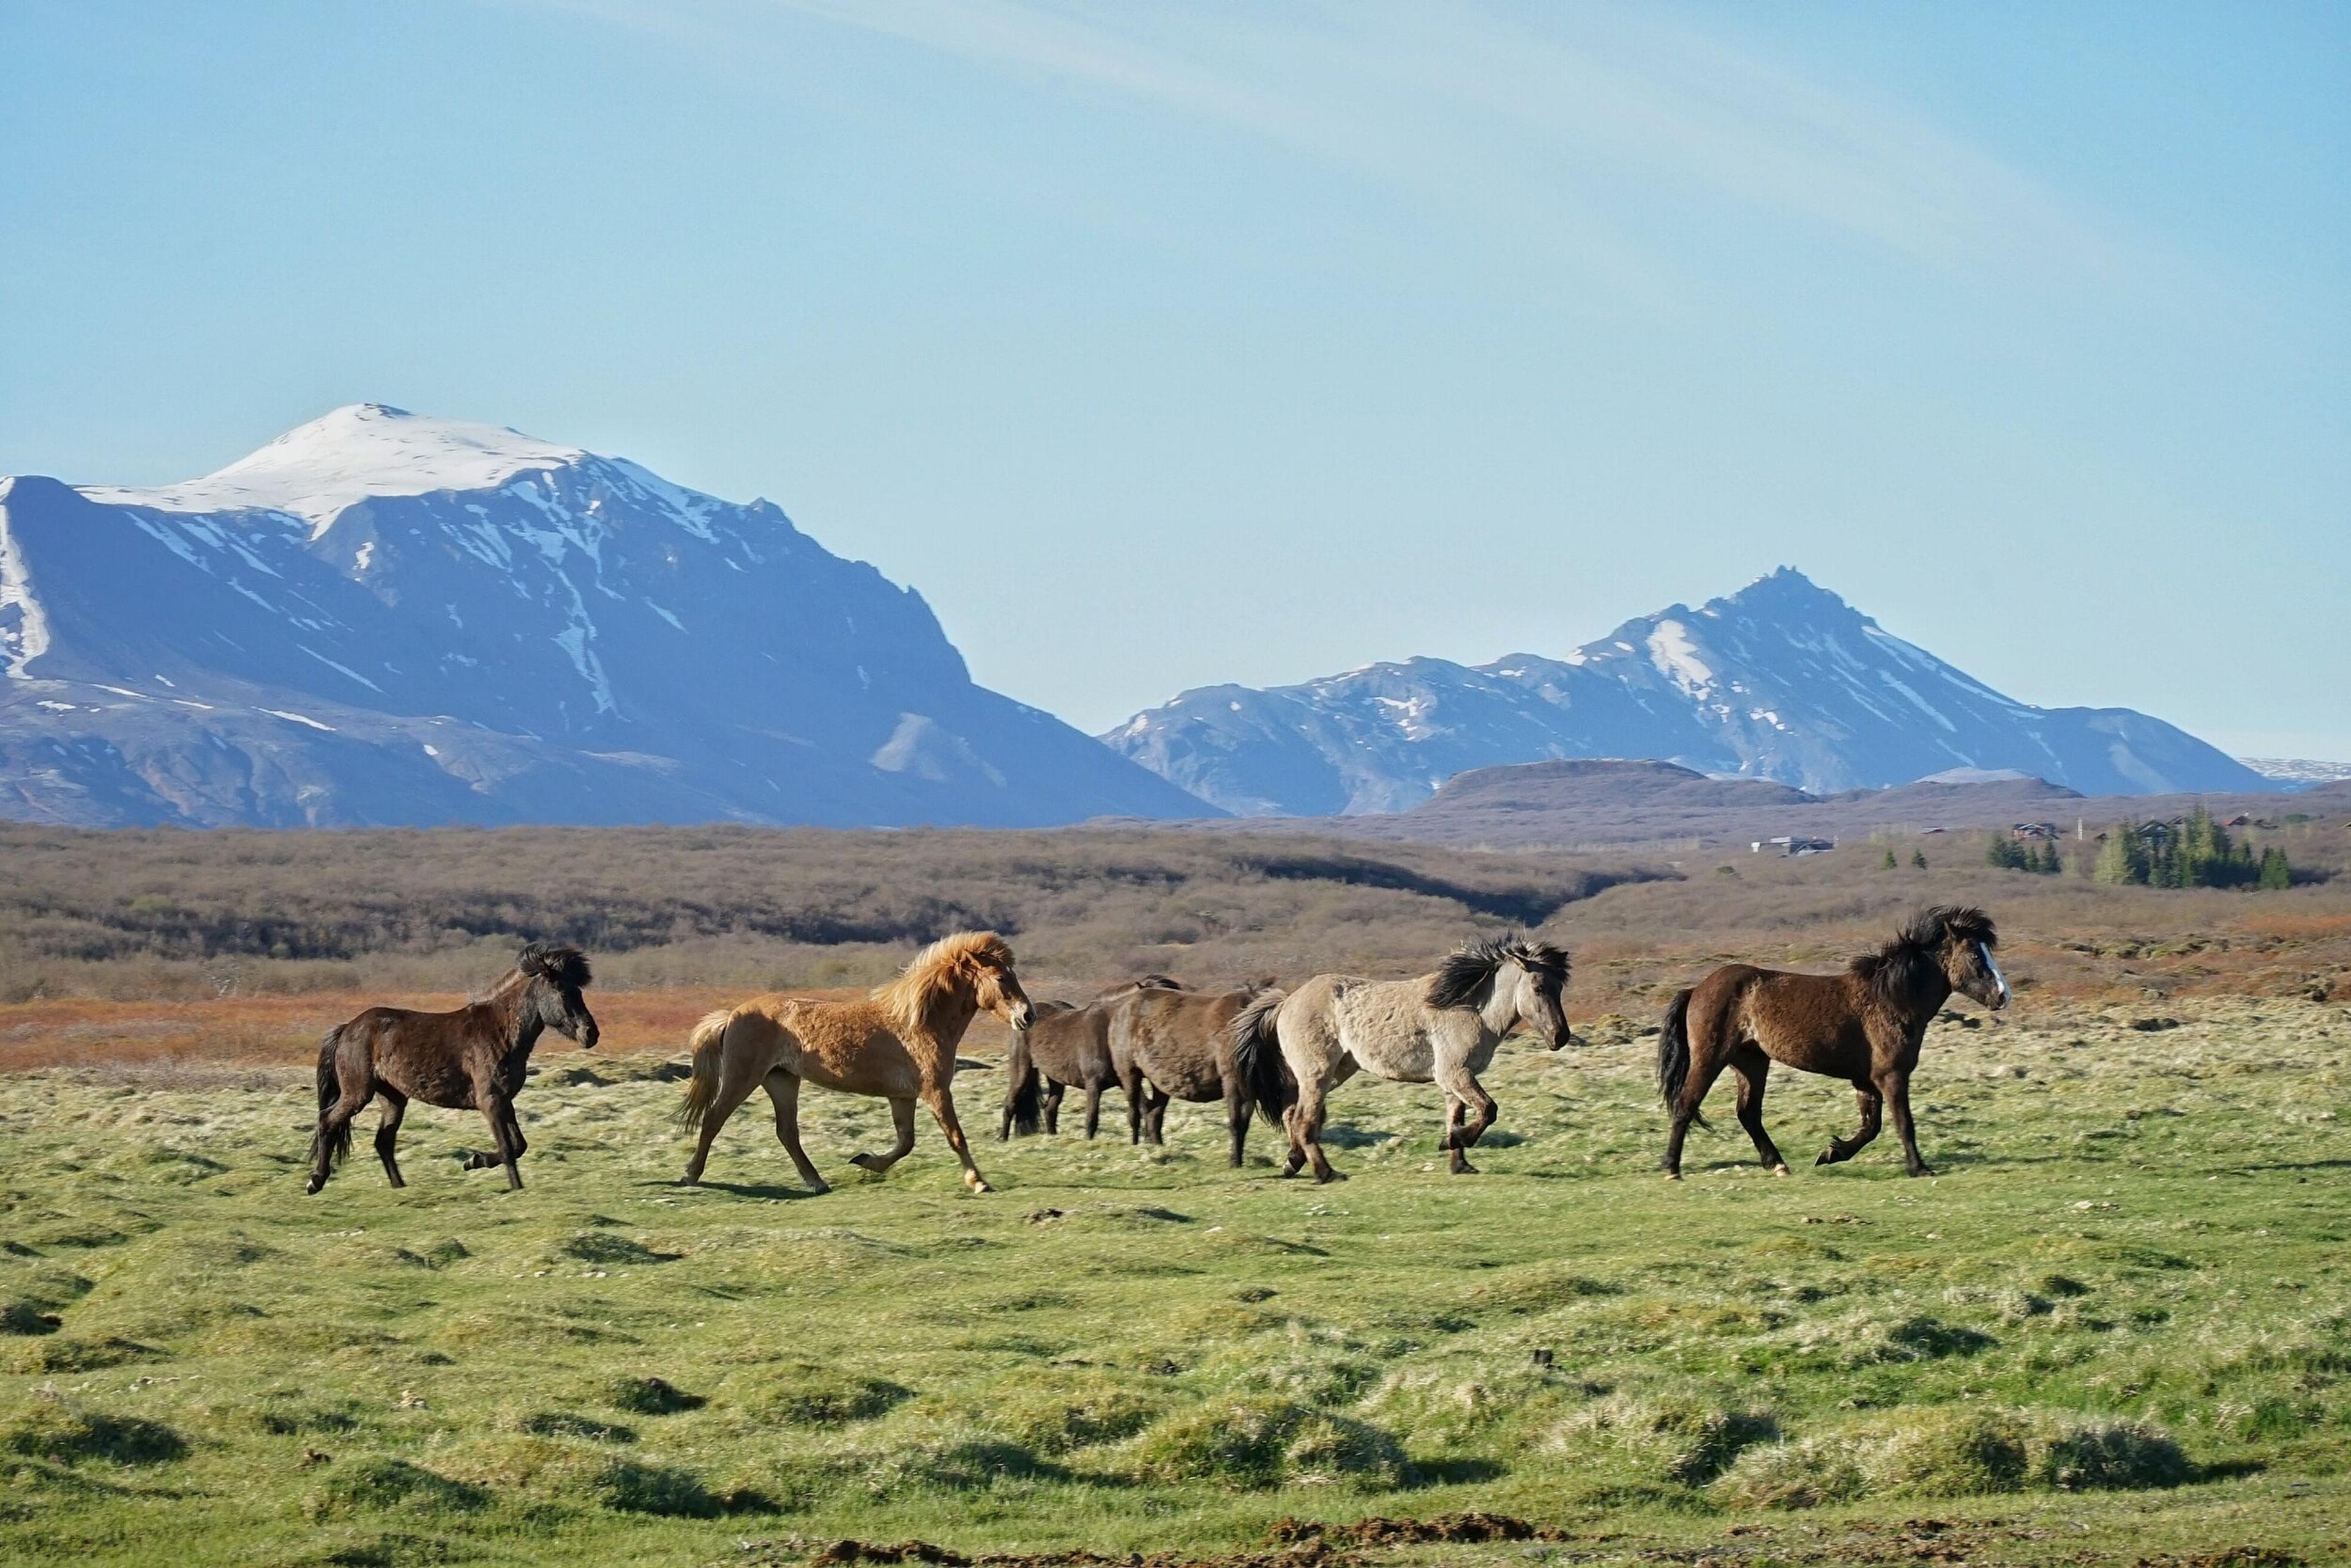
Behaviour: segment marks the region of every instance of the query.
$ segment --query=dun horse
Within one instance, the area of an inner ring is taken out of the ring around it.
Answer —
[[[1163,975],[1147,975],[1081,1005],[1045,1003],[1029,1027],[1014,1030],[1006,1063],[1008,1080],[998,1139],[1038,1134],[1040,1123],[1046,1134],[1058,1134],[1058,1113],[1068,1087],[1079,1086],[1085,1093],[1084,1136],[1090,1140],[1097,1136],[1102,1092],[1123,1082],[1108,1041],[1111,1019],[1118,1003],[1141,991],[1177,991],[1177,982]],[[1128,1091],[1130,1124],[1134,1120],[1134,1094]]]
[[[1217,994],[1151,989],[1132,991],[1117,1003],[1111,1015],[1108,1044],[1127,1101],[1132,1142],[1163,1144],[1165,1113],[1172,1098],[1195,1103],[1224,1102],[1230,1137],[1229,1164],[1241,1166],[1253,1104],[1248,1079],[1237,1061],[1231,1024],[1244,1007],[1272,987],[1270,981]],[[1295,1084],[1277,1058],[1273,1063],[1280,1076],[1276,1119],[1295,1096]]]
[[[1710,1087],[1726,1065],[1740,1076],[1736,1113],[1764,1166],[1783,1176],[1789,1169],[1763,1126],[1761,1109],[1771,1061],[1848,1081],[1856,1090],[1862,1125],[1851,1139],[1833,1139],[1816,1164],[1847,1161],[1878,1135],[1882,1110],[1889,1105],[1909,1176],[1931,1175],[1917,1150],[1907,1090],[1927,1026],[1956,989],[1994,1010],[2007,1006],[2011,993],[1991,954],[1998,938],[1992,921],[1977,907],[1936,906],[1913,916],[1879,951],[1854,958],[1840,975],[1812,975],[1732,965],[1718,968],[1697,987],[1676,994],[1666,1013],[1659,1045],[1657,1082],[1671,1121],[1663,1168],[1677,1181],[1686,1132]]]
[[[392,1186],[405,1186],[394,1155],[398,1131],[411,1098],[444,1108],[480,1110],[490,1129],[496,1153],[472,1153],[466,1169],[504,1165],[510,1189],[522,1186],[517,1166],[528,1146],[513,1109],[536,1041],[550,1026],[591,1050],[598,1040],[598,1028],[580,994],[590,982],[590,965],[578,948],[533,943],[522,950],[513,969],[481,1000],[452,1012],[431,1013],[388,1008],[370,1009],[323,1037],[317,1069],[319,1112],[308,1191],[316,1195],[350,1147],[350,1123],[373,1097],[385,1103],[374,1144]]]
[[[929,1108],[963,1166],[963,1181],[974,1193],[991,1190],[976,1166],[950,1093],[960,1040],[979,1010],[993,1012],[1017,1030],[1030,1026],[1036,1013],[1020,988],[1008,946],[993,932],[967,932],[942,938],[922,951],[897,979],[860,1000],[832,1003],[768,994],[705,1016],[690,1033],[694,1071],[677,1118],[686,1128],[700,1128],[699,1141],[683,1178],[688,1186],[699,1182],[718,1129],[751,1092],[764,1086],[773,1103],[778,1135],[804,1183],[816,1194],[830,1190],[799,1142],[797,1109],[800,1082],[890,1100],[896,1137],[888,1155],[857,1154],[852,1162],[873,1174],[883,1174],[914,1148],[916,1102]]]
[[[1328,1091],[1363,1068],[1399,1082],[1437,1082],[1447,1092],[1443,1147],[1455,1174],[1474,1173],[1464,1154],[1492,1126],[1497,1108],[1475,1076],[1488,1066],[1501,1039],[1525,1024],[1534,1026],[1555,1051],[1573,1040],[1561,1000],[1572,966],[1566,950],[1524,937],[1472,943],[1448,956],[1435,973],[1404,981],[1381,982],[1341,975],[1316,976],[1290,995],[1270,989],[1242,1008],[1232,1024],[1237,1061],[1270,1121],[1280,1113],[1279,1066],[1285,1062],[1296,1080],[1297,1099],[1284,1118],[1291,1145],[1284,1175],[1292,1175],[1311,1158],[1318,1183],[1337,1179],[1319,1141]],[[1464,1113],[1475,1106],[1475,1124],[1463,1125]]]

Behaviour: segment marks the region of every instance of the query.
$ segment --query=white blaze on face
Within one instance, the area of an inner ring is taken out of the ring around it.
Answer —
[[[1991,953],[1987,944],[1979,943],[1979,949],[1988,969],[1999,988],[2001,1005],[2005,1006],[2011,998],[2011,988]]]

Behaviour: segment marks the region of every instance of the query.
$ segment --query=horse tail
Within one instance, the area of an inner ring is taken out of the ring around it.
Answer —
[[[344,1025],[329,1030],[321,1040],[316,1072],[319,1127],[315,1134],[310,1155],[314,1162],[319,1156],[323,1142],[331,1167],[348,1156],[351,1145],[351,1127],[348,1118],[330,1136],[327,1131],[327,1116],[341,1101],[341,1089],[337,1061]]]
[[[1007,1130],[1003,1136],[1038,1134],[1042,1127],[1042,1074],[1031,1058],[1028,1028],[1016,1028],[1011,1030],[1011,1041],[1006,1063],[1008,1081],[1006,1103]]]
[[[719,1092],[725,1038],[736,1012],[735,1009],[716,1009],[704,1016],[691,1030],[687,1044],[693,1054],[692,1074],[674,1118],[677,1124],[688,1129],[698,1128]]]
[[[1691,1063],[1691,1051],[1687,1036],[1687,1011],[1694,991],[1686,988],[1675,994],[1664,1016],[1658,1044],[1657,1080],[1662,1101],[1670,1113],[1675,1107],[1686,1084]],[[1708,1127],[1701,1113],[1693,1111],[1692,1120],[1701,1127]]]
[[[1236,1070],[1267,1123],[1279,1127],[1290,1103],[1295,1099],[1294,1083],[1282,1057],[1274,1016],[1287,998],[1287,992],[1270,987],[1251,998],[1234,1018],[1229,1025]]]

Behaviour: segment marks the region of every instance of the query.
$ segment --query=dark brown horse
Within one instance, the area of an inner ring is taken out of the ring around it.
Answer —
[[[1165,1113],[1172,1098],[1196,1103],[1224,1102],[1230,1137],[1229,1164],[1237,1168],[1243,1164],[1246,1137],[1254,1110],[1250,1086],[1236,1061],[1231,1021],[1251,1000],[1272,987],[1270,980],[1216,994],[1144,988],[1130,992],[1112,1009],[1108,1046],[1127,1102],[1131,1141],[1163,1145]],[[1285,1108],[1295,1091],[1292,1080],[1281,1102]]]
[[[1080,1005],[1050,1002],[1040,1005],[1029,1027],[1014,1030],[1006,1064],[1008,1081],[998,1140],[1038,1133],[1058,1134],[1058,1115],[1066,1090],[1075,1085],[1085,1092],[1085,1137],[1097,1136],[1102,1092],[1122,1082],[1110,1050],[1107,1032],[1112,1011],[1121,1000],[1140,990],[1176,990],[1179,983],[1165,976],[1146,975]]]
[[[1882,1110],[1889,1105],[1909,1176],[1932,1175],[1917,1153],[1907,1090],[1928,1024],[1956,990],[1995,1010],[2008,1005],[2011,993],[1991,954],[1998,939],[1991,918],[1974,907],[1938,906],[1916,915],[1878,951],[1852,959],[1843,973],[1822,976],[1725,965],[1695,988],[1677,993],[1666,1013],[1659,1044],[1658,1084],[1671,1121],[1664,1170],[1677,1181],[1685,1135],[1708,1090],[1726,1065],[1740,1076],[1736,1113],[1764,1166],[1783,1176],[1789,1169],[1763,1127],[1761,1107],[1771,1062],[1846,1080],[1857,1092],[1862,1126],[1851,1139],[1833,1139],[1815,1163],[1824,1165],[1848,1160],[1878,1135]]]
[[[371,1009],[328,1033],[321,1041],[317,1070],[319,1113],[308,1192],[317,1194],[350,1147],[350,1123],[373,1097],[385,1103],[374,1144],[392,1186],[405,1186],[394,1156],[397,1133],[411,1098],[443,1108],[479,1110],[490,1128],[496,1153],[470,1155],[467,1170],[504,1165],[510,1189],[522,1186],[516,1164],[528,1148],[512,1107],[538,1039],[550,1026],[590,1050],[597,1044],[598,1028],[580,994],[590,982],[589,963],[578,948],[534,943],[522,949],[515,967],[480,1000],[451,1012],[432,1013],[389,1008]]]

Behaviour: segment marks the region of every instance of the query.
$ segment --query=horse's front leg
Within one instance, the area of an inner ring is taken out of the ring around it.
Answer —
[[[1888,1103],[1895,1129],[1904,1149],[1907,1174],[1913,1176],[1931,1176],[1935,1174],[1925,1163],[1917,1151],[1909,1099],[1909,1073],[1906,1071],[1896,1071],[1886,1075],[1879,1085]]]
[[[515,1124],[511,1104],[502,1094],[492,1089],[477,1094],[477,1103],[491,1133],[496,1148],[496,1163],[502,1165],[506,1172],[509,1190],[519,1190],[522,1186],[517,1164],[522,1151],[518,1124]]]
[[[1090,1141],[1097,1137],[1100,1117],[1100,1109],[1102,1088],[1099,1082],[1091,1081],[1084,1087],[1084,1137]]]
[[[893,1097],[890,1099],[895,1132],[895,1142],[889,1154],[878,1155],[868,1153],[860,1153],[852,1156],[852,1163],[875,1175],[883,1175],[912,1151],[914,1143],[915,1101],[913,1097]]]
[[[1449,1153],[1449,1170],[1454,1174],[1478,1174],[1466,1157],[1465,1149],[1475,1145],[1495,1121],[1497,1106],[1464,1063],[1437,1069],[1437,1080],[1448,1095],[1446,1135],[1442,1145]],[[1473,1106],[1476,1112],[1476,1121],[1466,1127],[1461,1124],[1464,1113]]]
[[[977,1168],[956,1111],[949,1090],[943,1085],[926,1093],[925,1099],[946,1140],[962,1165],[964,1184],[975,1194],[993,1191]],[[1089,1090],[1090,1108],[1100,1093],[1098,1090]],[[1092,1136],[1092,1118],[1090,1113],[1088,1135]]]
[[[1875,1139],[1880,1131],[1883,1097],[1876,1087],[1865,1081],[1855,1083],[1860,1117],[1860,1127],[1851,1139],[1832,1139],[1828,1147],[1820,1154],[1815,1163],[1823,1166],[1847,1161]]]
[[[1043,1105],[1045,1131],[1048,1135],[1057,1136],[1059,1113],[1067,1086],[1049,1077],[1044,1080],[1047,1086],[1044,1093]]]

